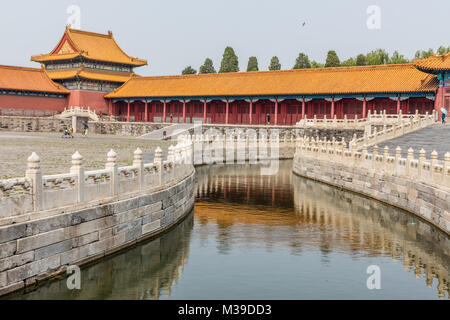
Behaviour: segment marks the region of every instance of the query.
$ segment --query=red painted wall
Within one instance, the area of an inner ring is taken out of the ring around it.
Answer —
[[[104,92],[91,91],[81,90],[71,90],[68,103],[68,107],[75,106],[83,107],[85,108],[90,107],[91,110],[95,110],[97,112],[102,112],[108,114],[108,101],[103,97],[108,93]]]
[[[42,97],[28,96],[6,95],[0,95],[0,110],[1,114],[6,115],[34,115],[38,116],[45,115],[50,115],[59,112],[63,111],[66,106],[67,108],[67,98],[58,98]]]

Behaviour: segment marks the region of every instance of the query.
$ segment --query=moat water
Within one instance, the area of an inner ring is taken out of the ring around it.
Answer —
[[[12,298],[27,299],[436,299],[449,297],[450,264],[449,237],[423,221],[405,212],[369,199],[296,176],[292,174],[292,161],[281,161],[279,173],[273,176],[260,176],[260,167],[255,165],[207,166],[197,168],[196,202],[194,211],[184,220],[164,235],[82,269],[80,290],[68,290],[65,278],[49,282],[30,292],[17,294]],[[367,280],[372,274],[367,273],[368,266],[378,266],[380,271],[380,289],[368,289]]]

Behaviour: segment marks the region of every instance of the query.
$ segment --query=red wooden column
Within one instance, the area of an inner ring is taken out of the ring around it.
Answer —
[[[301,119],[304,119],[305,115],[305,98],[303,98],[302,101],[302,110]]]
[[[334,118],[335,108],[335,100],[333,96],[331,103],[331,118]]]
[[[186,102],[187,101],[183,100],[183,106],[182,115],[182,119],[183,123],[186,123]]]
[[[277,125],[278,121],[278,99],[275,99],[275,111],[274,120],[274,124]]]
[[[397,114],[400,114],[401,102],[400,97],[398,97],[397,102]]]
[[[249,106],[249,124],[252,124],[252,117],[253,105],[252,101],[253,103],[252,99],[250,99]]]
[[[127,122],[130,122],[130,101],[127,101]]]
[[[206,124],[207,107],[207,101],[206,99],[202,102],[204,102],[203,105],[203,123]]]
[[[109,99],[108,104],[108,111],[109,115],[112,115],[113,112],[112,107],[112,101],[113,100]]]
[[[367,101],[366,97],[364,97],[363,102],[362,118],[366,118],[367,114]]]
[[[163,123],[166,122],[166,100],[163,100],[163,117],[162,121]]]
[[[144,120],[146,122],[148,122],[148,103],[146,99],[145,102],[145,109],[144,113],[145,111]]]
[[[229,116],[229,101],[227,98],[226,103],[226,109],[225,120],[225,124],[228,124]]]

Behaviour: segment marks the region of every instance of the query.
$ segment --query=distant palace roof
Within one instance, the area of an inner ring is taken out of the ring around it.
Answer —
[[[77,77],[94,80],[105,81],[118,82],[123,83],[127,81],[134,73],[113,72],[109,71],[105,71],[105,72],[94,70],[87,68],[79,68],[75,69],[69,69],[51,70],[47,70],[49,77],[54,80],[69,79]]]
[[[43,68],[31,68],[0,65],[0,89],[15,90],[26,91],[43,92],[64,94],[68,94],[70,92],[62,86],[52,81]]]
[[[118,45],[110,31],[108,34],[102,34],[72,29],[67,26],[64,34],[58,44],[50,53],[30,57],[32,61],[41,62],[73,59],[81,56],[87,59],[137,66],[142,66],[147,64],[148,61],[128,56]]]
[[[415,68],[414,64],[400,64],[398,65],[387,65],[327,68],[269,71],[230,73],[192,75],[144,77],[133,77],[120,87],[105,96],[107,98],[144,97],[171,97],[216,96],[293,95],[375,93],[404,92],[434,92],[439,85],[436,76],[425,73]]]
[[[433,55],[428,58],[424,59],[416,60],[415,59],[414,64],[417,68],[425,70],[450,70],[450,53],[446,53],[448,54],[438,55],[440,56]]]

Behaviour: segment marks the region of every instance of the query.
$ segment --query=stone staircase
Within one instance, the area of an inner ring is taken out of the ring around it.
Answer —
[[[185,123],[181,124],[174,124],[151,132],[143,135],[138,138],[157,140],[163,140],[173,139],[177,138],[178,135],[183,134],[184,134],[189,130],[194,127],[194,124],[190,124]],[[166,136],[164,138],[164,131],[166,132]]]
[[[438,154],[438,159],[444,159],[445,152],[450,152],[450,124],[444,125],[437,123],[427,127],[383,142],[378,144],[379,152],[382,153],[385,146],[387,146],[392,153],[398,145],[402,150],[402,156],[406,156],[408,148],[412,148],[414,151],[415,157],[418,157],[418,152],[423,148],[426,152],[428,154],[435,150]]]

